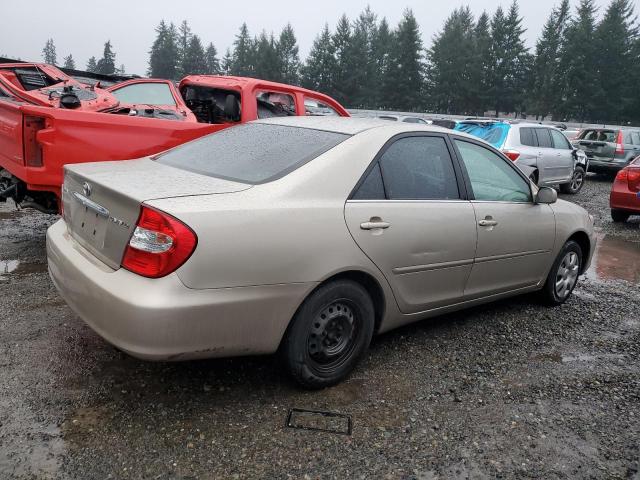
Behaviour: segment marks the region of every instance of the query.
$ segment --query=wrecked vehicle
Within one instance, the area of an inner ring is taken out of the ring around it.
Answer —
[[[240,123],[271,117],[302,115],[327,115],[350,116],[338,102],[323,94],[297,87],[250,78],[221,76],[187,76],[177,85],[169,80],[135,79],[116,84],[107,89],[81,84],[54,67],[31,64],[1,64],[0,85],[0,202],[12,198],[18,206],[35,208],[46,213],[55,213],[59,211],[64,165],[96,161],[122,160],[152,155],[194,139]],[[75,108],[69,108],[54,94],[44,93],[49,88],[66,94],[65,87],[80,98],[89,93],[97,94],[99,101],[85,99]],[[7,86],[13,73],[23,88]],[[29,75],[22,80],[15,70],[21,71],[31,68]]]

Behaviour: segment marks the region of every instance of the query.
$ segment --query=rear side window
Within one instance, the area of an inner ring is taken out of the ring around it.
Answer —
[[[379,163],[377,161],[376,163],[365,179],[359,187],[353,196],[353,199],[358,200],[382,200],[386,198],[383,183],[381,171]]]
[[[537,139],[533,131],[533,128],[525,127],[520,128],[520,142],[522,145],[536,147],[538,146]]]
[[[632,132],[631,136],[632,138],[632,143],[635,145],[640,145],[640,133],[638,132]]]
[[[236,126],[198,139],[175,148],[155,158],[159,163],[213,177],[252,184],[264,183],[282,177],[324,153],[350,137],[349,135],[312,129],[286,126],[254,123]]]
[[[388,199],[397,200],[460,199],[459,193],[452,161],[444,137],[427,137],[418,136],[402,138],[394,142],[384,153],[379,160],[386,193]]]
[[[556,130],[549,130],[551,134],[554,148],[557,149],[571,150],[572,148],[569,142],[565,136],[560,132]]]
[[[537,139],[539,147],[546,148],[553,148],[553,145],[549,129],[543,128],[534,128]]]

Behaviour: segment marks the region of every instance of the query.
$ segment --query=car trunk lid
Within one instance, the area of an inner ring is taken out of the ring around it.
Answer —
[[[613,161],[616,153],[617,146],[618,131],[607,129],[587,129],[582,132],[579,139],[575,141],[575,146],[583,150],[589,159],[608,161]]]
[[[71,165],[65,166],[65,176],[62,195],[63,207],[63,214],[69,233],[87,250],[110,267],[116,269],[120,267],[122,257],[138,219],[141,204],[148,200],[187,196],[231,193],[248,189],[252,185],[210,177],[160,164],[150,159],[132,160],[133,161],[103,162]]]

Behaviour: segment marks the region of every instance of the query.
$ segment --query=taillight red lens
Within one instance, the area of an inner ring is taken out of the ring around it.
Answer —
[[[629,168],[627,171],[627,178],[628,186],[631,191],[636,191],[640,190],[640,168]]]
[[[173,272],[186,262],[196,248],[197,242],[197,236],[189,227],[169,214],[160,211],[146,206],[142,206],[140,216],[137,222],[136,227],[123,256],[122,267],[142,276],[153,278],[163,277]]]
[[[520,152],[519,152],[515,150],[503,150],[503,153],[512,161],[516,161],[520,156]]]
[[[616,176],[615,181],[627,181],[628,177],[628,171],[626,168],[619,171]]]
[[[617,135],[616,142],[616,147],[615,154],[618,155],[624,155],[623,134],[624,133],[620,130],[619,130]]]

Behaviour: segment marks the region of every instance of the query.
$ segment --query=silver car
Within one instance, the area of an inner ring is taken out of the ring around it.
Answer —
[[[500,150],[527,174],[532,181],[540,186],[559,185],[562,193],[577,194],[584,184],[588,167],[588,160],[585,153],[573,147],[561,130],[551,126],[534,123],[510,123],[502,121],[462,121],[456,125],[455,130],[466,132],[481,138]]]
[[[64,216],[46,233],[50,277],[70,306],[101,336],[124,351],[143,359],[172,360],[281,352],[292,378],[308,388],[319,388],[339,382],[355,367],[374,335],[411,322],[514,295],[537,291],[546,302],[555,306],[566,301],[591,259],[594,246],[593,221],[581,207],[559,200],[554,189],[536,187],[500,152],[473,137],[441,128],[396,122],[320,117],[290,117],[253,122],[210,135],[147,159],[66,166],[63,192]]]

